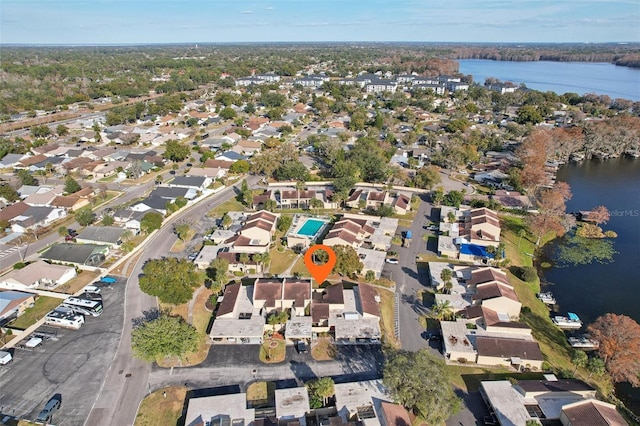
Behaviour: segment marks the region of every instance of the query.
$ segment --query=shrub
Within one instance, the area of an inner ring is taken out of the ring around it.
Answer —
[[[16,270],[22,269],[27,266],[27,264],[23,262],[18,262],[13,265],[13,269]]]

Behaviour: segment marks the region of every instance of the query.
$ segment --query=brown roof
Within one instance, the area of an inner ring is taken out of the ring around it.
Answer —
[[[395,205],[401,208],[406,209],[407,205],[408,206],[410,202],[410,198],[403,194],[401,194],[397,197]]]
[[[267,231],[271,231],[272,227],[272,223],[267,222],[263,220],[254,220],[250,222],[248,222],[239,230],[242,231],[254,228],[259,228]]]
[[[331,230],[332,231],[334,231],[343,229],[348,231],[354,234],[358,234],[362,231],[361,227],[352,222],[347,220],[344,220],[339,222],[335,223]]]
[[[20,160],[19,164],[23,166],[28,166],[44,161],[48,159],[48,157],[42,154],[38,154],[30,157],[25,158],[21,160]]]
[[[332,304],[344,304],[344,299],[343,292],[344,288],[342,282],[337,284],[331,285],[323,289],[322,296],[322,300],[327,303]]]
[[[18,216],[22,215],[30,206],[21,201],[5,207],[0,210],[0,220],[9,220],[13,219]]]
[[[74,193],[73,192],[73,196],[80,197],[88,197],[92,195],[93,195],[94,192],[92,188],[90,187],[85,187]]]
[[[544,359],[537,342],[513,339],[476,336],[476,348],[479,356],[484,356],[505,358],[516,357],[526,360],[533,360],[542,361]]]
[[[512,287],[505,285],[501,283],[491,283],[489,284],[482,284],[477,287],[477,293],[472,296],[473,300],[485,300],[498,297],[506,297],[515,301],[519,301],[518,297]]]
[[[412,424],[411,418],[409,414],[406,409],[402,406],[398,404],[394,404],[389,402],[382,402],[381,407],[386,421],[386,425],[391,426],[411,426]]]
[[[253,197],[253,203],[254,205],[258,205],[263,203],[270,199],[271,199],[272,192],[270,191],[265,191],[263,194],[257,195]]]
[[[465,308],[464,313],[465,318],[470,319],[474,319],[483,317],[483,310],[482,306],[478,305],[474,305],[476,306],[469,306]]]
[[[82,166],[83,165],[91,162],[92,161],[90,158],[86,157],[78,157],[62,164],[63,167],[67,170],[72,170]]]
[[[229,169],[233,163],[234,162],[214,159],[209,159],[205,160],[204,167],[207,168],[212,168]]]
[[[56,196],[50,204],[51,205],[57,207],[72,208],[79,200],[80,202],[80,198],[75,196]]]
[[[247,222],[250,222],[257,219],[261,219],[268,222],[273,223],[277,222],[277,215],[274,214],[264,210],[259,212],[255,213],[247,218]]]
[[[246,262],[242,262],[240,261],[240,257],[241,253],[229,252],[218,252],[217,257],[218,258],[224,259],[228,261],[230,265],[235,264],[253,265],[257,265],[257,262],[250,260]],[[249,254],[249,259],[251,259],[251,257]]]
[[[350,195],[347,201],[348,202],[355,201],[359,199],[363,191],[361,190],[354,190]]]
[[[372,191],[368,193],[367,198],[368,200],[375,201],[384,201],[386,197],[386,192],[380,192]]]
[[[289,191],[285,190],[281,192],[281,199],[291,200],[291,199],[295,200],[300,199],[311,199],[315,197],[315,191],[307,191],[303,190],[301,191],[293,190]]]
[[[241,283],[236,283],[234,284],[229,284],[225,287],[224,291],[223,300],[218,308],[217,315],[222,315],[231,313],[234,309],[236,301],[238,296]]]
[[[254,288],[254,300],[265,300],[265,307],[275,307],[275,300],[282,300],[282,281],[265,278],[257,278]]]
[[[283,299],[288,300],[294,300],[294,306],[297,308],[305,308],[305,301],[311,299],[311,281],[307,280],[303,280],[291,282],[285,279],[283,294]]]
[[[344,230],[337,230],[333,231],[333,230],[329,232],[325,238],[325,242],[328,239],[337,238],[341,239],[346,242],[350,244],[353,244],[359,241],[356,236],[355,236],[349,232]]]
[[[471,272],[471,277],[467,284],[472,286],[492,281],[497,281],[501,282],[505,284],[509,284],[506,273],[496,268],[488,267],[477,269]]]
[[[380,309],[378,304],[376,300],[377,291],[373,286],[364,283],[360,283],[357,287],[363,314],[365,313],[379,317],[380,317]]]
[[[484,207],[476,209],[472,209],[470,212],[471,217],[473,218],[475,217],[486,216],[496,221],[498,221],[498,217],[496,213],[493,211]]]
[[[313,303],[311,307],[312,321],[314,323],[318,323],[328,319],[329,317],[330,307],[328,303]]]
[[[570,407],[564,408],[562,410],[568,418],[572,425],[607,426],[627,426],[628,424],[624,419],[617,411],[614,406],[594,400],[586,400],[571,405]]]
[[[235,246],[249,246],[253,245],[251,243],[252,239],[242,235],[236,235],[232,237],[225,241],[225,243],[232,244]]]
[[[262,147],[262,143],[260,142],[251,141],[247,140],[239,140],[237,144],[238,146],[246,148],[251,148],[258,149]]]

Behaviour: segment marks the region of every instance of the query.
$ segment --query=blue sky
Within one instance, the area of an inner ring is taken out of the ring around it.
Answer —
[[[181,0],[1,0],[0,5],[0,43],[56,44],[125,44],[148,43],[315,41],[538,42],[604,42],[619,41],[640,42],[640,0],[630,0],[405,0]]]

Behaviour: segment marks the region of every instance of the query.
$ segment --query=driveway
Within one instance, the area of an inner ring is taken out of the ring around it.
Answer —
[[[78,330],[73,330],[42,325],[35,333],[41,332],[54,337],[44,341],[39,347],[32,349],[15,349],[13,363],[0,367],[0,405],[4,414],[34,420],[46,402],[56,393],[62,394],[62,404],[52,417],[56,425],[81,425],[87,417],[116,351],[120,338],[124,308],[124,279],[119,282],[103,290],[104,313],[98,317],[87,317],[84,326]]]

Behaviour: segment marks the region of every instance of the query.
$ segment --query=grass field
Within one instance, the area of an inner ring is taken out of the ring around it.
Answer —
[[[292,274],[297,274],[302,277],[311,277],[311,275],[308,270],[304,261],[304,257],[301,256],[296,262],[294,266],[291,271]]]
[[[395,335],[395,329],[394,325],[395,321],[395,293],[391,291],[378,290],[381,300],[380,304],[381,316],[382,334],[385,342],[395,348],[399,348],[400,344]]]
[[[272,406],[275,402],[275,383],[271,382],[256,382],[249,385],[246,392],[247,406],[253,408],[264,406]]]
[[[236,200],[236,198],[232,198],[219,206],[209,211],[207,215],[211,217],[222,217],[226,212],[231,211],[244,211],[245,207],[242,203]]]
[[[285,271],[294,260],[296,257],[298,255],[291,250],[286,248],[282,252],[278,251],[277,247],[270,251],[270,266],[269,273],[277,275]]]
[[[176,426],[181,416],[187,392],[187,388],[183,386],[173,386],[156,391],[144,398],[139,408],[134,424],[136,426]]]
[[[27,308],[23,314],[10,324],[10,328],[25,329],[34,324],[45,316],[49,312],[60,305],[62,301],[61,299],[43,296],[39,296],[35,302],[35,307]]]
[[[336,355],[336,351],[335,346],[330,339],[326,338],[321,338],[314,340],[311,346],[311,354],[314,359],[320,361],[330,360],[334,359]]]
[[[100,272],[81,270],[79,274],[68,282],[56,288],[56,292],[62,292],[68,294],[74,294],[98,278]]]
[[[260,347],[260,352],[259,357],[261,362],[269,364],[272,363],[278,363],[284,361],[286,356],[286,348],[285,341],[281,339],[265,339],[265,340]]]

